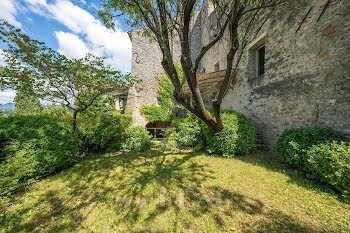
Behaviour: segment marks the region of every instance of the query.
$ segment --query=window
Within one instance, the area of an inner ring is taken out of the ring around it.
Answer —
[[[157,98],[157,104],[160,105],[162,104],[162,102],[160,98]]]
[[[257,76],[259,76],[265,73],[265,45],[261,46],[259,49],[258,48],[256,52],[257,58],[256,57],[257,65],[256,63]]]
[[[215,63],[214,66],[215,72],[219,72],[220,70],[220,66],[219,62]]]
[[[248,45],[248,62],[247,67],[248,65],[247,74],[249,78],[248,79],[262,76],[265,72],[265,65],[266,39],[266,33],[263,33]]]

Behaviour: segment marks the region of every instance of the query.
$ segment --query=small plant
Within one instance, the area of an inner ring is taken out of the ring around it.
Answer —
[[[302,169],[307,169],[307,152],[312,146],[334,141],[340,141],[344,138],[337,132],[333,130],[328,128],[315,127],[305,128],[286,129],[278,139],[274,149],[282,159],[291,165],[298,167]]]
[[[136,126],[128,129],[123,143],[122,146],[123,149],[128,149],[134,151],[145,151],[149,149],[150,149],[151,143],[151,136],[145,127],[141,126]]]

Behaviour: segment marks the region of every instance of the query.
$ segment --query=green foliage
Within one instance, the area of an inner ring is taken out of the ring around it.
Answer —
[[[161,145],[161,149],[166,150],[171,150],[171,151],[180,149],[180,147],[177,140],[179,136],[178,137],[178,133],[175,128],[168,128],[164,130],[164,138],[161,142],[160,147]]]
[[[136,151],[145,151],[149,149],[150,149],[151,143],[150,138],[151,140],[151,136],[145,127],[141,126],[136,126],[128,129],[126,133],[124,141],[122,145],[122,148],[131,150]]]
[[[25,157],[25,151],[19,151],[11,156],[10,156],[0,163],[0,196],[5,199],[13,193],[14,191],[24,187],[33,181],[32,177],[35,170],[34,168],[37,163]]]
[[[177,125],[176,130],[177,128],[177,139],[176,139],[179,146],[183,148],[196,148],[200,147],[201,144],[202,146],[202,141],[200,137],[201,129],[201,127],[199,119],[193,115],[191,115],[191,116],[185,119]]]
[[[8,195],[14,190],[23,186],[31,181],[54,173],[71,165],[76,160],[78,153],[78,139],[72,127],[52,116],[45,114],[39,115],[17,115],[10,117],[0,119],[0,154],[1,158],[0,187],[0,195]]]
[[[209,153],[213,153],[220,154],[227,157],[232,157],[238,155],[244,155],[248,153],[253,149],[255,145],[256,135],[256,130],[254,125],[250,118],[245,115],[232,110],[222,110],[223,126],[224,124],[223,130],[219,132],[214,135],[212,135],[208,127],[203,123],[201,123],[202,127],[202,132],[205,139],[206,148]]]
[[[50,105],[50,104],[45,107],[47,108],[43,108],[41,111],[42,114],[46,114],[59,119],[59,120],[64,122],[70,125],[72,125],[73,117],[73,112],[68,108],[63,105],[59,106]]]
[[[35,95],[34,91],[31,87],[24,84],[25,85],[18,86],[16,90],[16,97],[14,98],[15,106],[15,113],[18,114],[32,114],[40,110],[41,106],[39,98]]]
[[[0,40],[5,43],[6,47],[4,55],[6,66],[0,72],[0,78],[1,88],[16,88],[24,83],[33,88],[33,92],[40,98],[62,103],[74,112],[72,124],[74,129],[76,125],[76,117],[78,113],[84,112],[101,97],[119,88],[127,88],[134,81],[140,81],[129,74],[124,74],[111,68],[111,66],[106,64],[106,58],[88,54],[84,57],[79,59],[70,59],[48,47],[42,42],[30,38],[4,20],[0,20]]]
[[[102,113],[110,113],[114,111],[115,109],[115,100],[113,96],[111,95],[105,95],[103,96],[99,96],[93,103],[86,111],[86,112],[95,114]]]
[[[303,169],[307,169],[307,161],[306,156],[307,152],[312,146],[334,141],[334,140],[338,141],[343,139],[342,135],[329,128],[313,127],[309,128],[302,128],[286,129],[278,139],[274,149],[282,159],[291,165],[296,166]]]
[[[91,153],[89,152],[99,153],[115,151],[120,149],[123,136],[126,130],[131,124],[132,119],[130,113],[120,114],[120,112],[114,108],[114,99],[110,96],[103,96],[98,99],[87,111],[78,116],[77,121],[77,129],[80,141],[80,151]],[[58,118],[68,124],[72,124],[72,116],[73,114],[71,110],[63,106],[57,107],[49,106],[42,111],[50,115]]]
[[[78,118],[78,129],[81,135],[82,143],[81,147],[83,151],[94,152],[98,152],[98,153],[115,151],[121,148],[122,140],[125,133],[127,129],[131,124],[131,114],[125,114],[121,115],[119,111],[115,110],[113,111],[96,113],[90,112],[88,114],[84,114]]]
[[[177,118],[173,118],[171,128],[166,129],[164,133],[165,138],[163,139],[161,144],[163,149],[168,150],[192,148],[196,150],[203,149],[203,142],[201,136],[201,127],[200,120],[196,116],[192,115],[190,117],[183,119]]]
[[[303,170],[309,177],[329,184],[341,192],[342,192],[344,198],[350,200],[350,191],[349,187],[350,179],[350,143],[341,141],[345,138],[337,132],[328,128],[314,127],[312,128],[304,128],[286,129],[279,138],[274,148],[281,158],[289,164]]]
[[[144,115],[147,120],[151,122],[161,121],[165,121],[166,122],[171,121],[173,117],[172,114],[171,110],[168,109],[161,105],[157,105],[153,104],[151,105],[145,105],[141,108],[140,112]]]
[[[342,192],[345,199],[350,200],[350,143],[340,142],[334,141],[318,145],[314,145],[306,152],[307,162],[307,166],[308,172],[311,177],[331,185],[341,192]]]
[[[223,155],[227,157],[231,157],[237,155],[243,155],[249,153],[255,145],[255,140],[256,134],[255,127],[251,120],[246,116],[240,113],[230,110],[223,110],[222,113],[224,124],[224,129],[213,136],[208,128],[200,119],[193,115],[185,119],[174,119],[171,129],[166,130],[165,135],[166,136],[162,143],[163,148],[168,149],[188,148],[192,148],[197,151],[205,149],[210,153],[214,153]]]
[[[173,118],[172,110],[176,107],[181,108],[181,106],[176,104],[176,101],[173,95],[175,89],[172,83],[168,77],[164,77],[156,76],[159,84],[157,91],[158,96],[157,97],[160,102],[160,105],[154,105],[156,104],[149,105],[145,105],[141,108],[141,112],[150,122],[163,121],[172,121],[174,117]],[[181,67],[181,65],[176,63],[175,65],[181,84],[184,85],[185,81],[185,76]]]

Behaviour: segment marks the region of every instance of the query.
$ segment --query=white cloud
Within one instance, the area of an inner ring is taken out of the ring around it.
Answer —
[[[11,102],[13,102],[16,94],[17,93],[13,90],[7,90],[5,91],[0,91],[0,104],[5,104]]]
[[[0,104],[4,104],[8,103],[13,102],[14,98],[16,94],[14,90],[9,90],[1,91],[0,89]],[[7,64],[4,61],[4,56],[3,54],[4,52],[1,48],[0,51],[0,66],[3,66]]]
[[[87,11],[67,0],[59,0],[52,4],[48,3],[44,0],[25,0],[30,6],[33,11],[45,16],[56,20],[64,25],[77,35],[83,38],[86,42],[85,44],[89,50],[91,52],[97,55],[103,55],[107,57],[109,61],[113,61],[113,67],[126,71],[130,71],[131,67],[131,43],[127,34],[117,27],[115,31],[106,28],[103,24]],[[59,50],[64,51],[61,46]]]
[[[80,58],[86,55],[89,51],[89,50],[83,41],[77,36],[71,33],[61,32],[63,31],[55,31],[54,33],[58,41],[59,47],[58,52],[70,58]]]
[[[9,23],[17,27],[21,27],[22,26],[21,23],[16,20],[17,11],[16,8],[16,4],[14,0],[0,0],[0,18],[7,20]]]

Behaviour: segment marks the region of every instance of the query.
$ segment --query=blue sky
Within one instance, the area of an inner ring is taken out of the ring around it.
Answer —
[[[98,0],[4,0],[0,0],[0,18],[5,19],[13,25],[22,29],[28,35],[32,38],[44,42],[50,47],[71,58],[78,58],[83,56],[88,52],[98,55],[107,57],[107,62],[117,69],[125,72],[129,72],[131,68],[131,43],[126,32],[130,30],[128,26],[116,20],[116,30],[114,31],[105,28],[98,18],[96,11],[101,5],[102,1]],[[0,104],[12,102],[15,95],[13,90],[0,92]],[[0,43],[0,49],[5,46]],[[0,64],[4,64],[2,62],[0,56]]]

